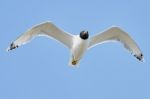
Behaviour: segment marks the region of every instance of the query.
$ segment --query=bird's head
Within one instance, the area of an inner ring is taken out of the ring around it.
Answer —
[[[80,38],[84,40],[88,39],[89,36],[88,31],[81,31],[80,34]]]

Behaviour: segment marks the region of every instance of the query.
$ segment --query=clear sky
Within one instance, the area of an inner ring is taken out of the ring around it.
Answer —
[[[150,43],[150,4],[150,0],[73,0],[10,0],[0,0],[0,28],[1,26],[0,40],[1,44],[0,49],[0,99],[150,99]],[[87,52],[80,62],[79,68],[72,68],[68,66],[70,55],[69,50],[62,45],[55,41],[44,37],[37,38],[28,44],[8,53],[5,51],[9,44],[29,28],[44,21],[51,21],[62,29],[73,34],[79,34],[80,31],[84,30],[88,30],[91,36],[113,25],[116,25],[121,27],[131,35],[143,51],[146,62],[142,63],[137,60],[118,43],[109,43],[97,46]]]

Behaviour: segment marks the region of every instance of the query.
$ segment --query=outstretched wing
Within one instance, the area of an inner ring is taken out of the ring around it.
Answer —
[[[111,41],[115,41],[113,40],[121,42],[127,50],[129,50],[133,55],[134,53],[134,55],[138,60],[143,61],[143,55],[140,49],[132,38],[125,32],[118,27],[112,27],[103,32],[97,35],[95,35],[95,36],[91,38],[90,42],[89,47],[90,48],[96,45]]]
[[[24,44],[25,44],[30,41],[33,37],[38,36],[47,36],[51,38],[53,38],[58,41],[59,41],[65,45],[69,48],[71,48],[72,44],[73,35],[70,34],[63,31],[56,27],[53,23],[49,22],[44,22],[46,23],[42,23],[33,27],[26,32],[13,42],[11,43],[9,49],[8,47],[8,51],[16,48]]]

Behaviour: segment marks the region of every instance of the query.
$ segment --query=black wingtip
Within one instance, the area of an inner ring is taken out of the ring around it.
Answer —
[[[144,62],[143,54],[142,53],[138,55],[134,55],[139,61]]]
[[[11,46],[6,50],[9,51],[19,47],[17,44],[16,46],[13,42],[9,45]]]

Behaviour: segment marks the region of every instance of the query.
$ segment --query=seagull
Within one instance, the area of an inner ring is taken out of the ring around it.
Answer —
[[[140,49],[134,40],[124,31],[119,27],[118,26],[114,26],[109,28],[98,34],[94,36],[89,38],[89,34],[88,31],[81,31],[79,35],[73,35],[69,33],[62,30],[55,25],[51,22],[44,22],[32,27],[11,43],[7,50],[8,51],[12,50],[31,41],[34,37],[39,36],[45,36],[54,39],[59,42],[65,45],[70,50],[71,54],[71,58],[69,64],[74,67],[78,64],[81,59],[86,51],[95,46],[100,44],[108,42],[117,41],[121,43],[129,52],[140,61],[142,62],[143,60],[143,55]]]

